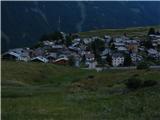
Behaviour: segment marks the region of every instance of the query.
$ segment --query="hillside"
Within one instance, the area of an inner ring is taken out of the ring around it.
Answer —
[[[112,70],[101,72],[91,71],[68,67],[69,66],[61,66],[49,64],[35,63],[28,63],[9,61],[2,61],[2,112],[2,119],[5,120],[45,120],[55,119],[58,120],[100,120],[104,119],[111,120],[134,120],[132,119],[141,120],[158,120],[160,117],[160,100],[160,84],[150,87],[146,87],[137,89],[133,91],[128,90],[124,84],[127,79],[135,76],[143,80],[156,80],[159,84],[160,76],[160,70],[121,70],[123,71]]]
[[[116,1],[103,1],[99,2],[95,1],[82,2],[78,1],[26,1],[28,2],[22,1],[2,1],[2,28],[1,32],[2,36],[2,50],[6,50],[17,47],[28,46],[32,45],[37,42],[42,35],[56,30],[60,30],[64,32],[70,33],[76,32],[87,31],[95,29],[115,28],[117,29],[131,27],[143,26],[158,25],[160,24],[160,13],[159,15],[160,7],[160,2],[158,1]]]
[[[79,35],[83,38],[87,37],[98,36],[103,37],[105,35],[110,35],[115,37],[116,36],[123,36],[125,32],[127,35],[128,36],[132,38],[137,37],[143,40],[145,40],[149,30],[151,27],[156,28],[154,29],[159,31],[160,29],[160,25],[156,25],[158,26],[154,26],[138,27],[133,27],[121,29],[103,29],[88,31],[84,32],[80,32]]]

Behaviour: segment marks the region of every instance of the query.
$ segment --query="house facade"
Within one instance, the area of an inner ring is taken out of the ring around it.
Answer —
[[[115,54],[113,54],[112,57],[112,65],[113,67],[117,67],[123,65],[124,63],[124,58],[123,54],[117,53]]]

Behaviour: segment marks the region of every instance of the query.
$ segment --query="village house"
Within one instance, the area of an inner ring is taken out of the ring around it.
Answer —
[[[152,42],[153,47],[155,47],[155,48],[159,46],[160,46],[160,35],[150,34],[149,36]]]
[[[112,53],[111,49],[107,48],[105,48],[103,52],[102,50],[101,57],[101,59],[104,60],[106,60],[107,56],[107,55]]]
[[[45,52],[46,51],[42,48],[40,47],[34,50],[30,53],[32,57],[40,56],[44,56]]]
[[[111,38],[111,36],[109,35],[105,35],[104,38],[106,40],[110,40]]]
[[[73,43],[71,46],[74,47],[79,47],[80,43],[78,42]]]
[[[105,46],[103,51],[101,51],[100,56],[102,61],[106,62],[107,60],[107,56],[110,55],[112,59],[112,65],[115,67],[119,66],[123,66],[124,62],[124,55],[122,54],[130,54],[132,60],[132,64],[136,65],[136,64],[144,59],[148,59],[153,58],[157,60],[158,59],[159,61],[160,57],[159,47],[160,45],[160,35],[156,34],[158,35],[149,35],[150,38],[153,46],[152,50],[145,47],[145,42],[140,40],[139,39],[139,38],[134,37],[134,41],[132,38],[132,40],[127,37],[127,35],[117,37],[113,37],[108,35],[103,36],[105,37],[100,37],[96,36],[85,38],[81,38],[78,36],[74,36],[74,38],[72,41],[70,46],[66,46],[62,41],[62,39],[51,41],[53,40],[49,40],[41,41],[43,43],[37,48],[29,49],[23,48],[13,49],[8,51],[3,54],[2,53],[2,58],[5,59],[9,59],[26,61],[31,61],[47,63],[61,64],[65,65],[70,63],[70,56],[73,56],[75,61],[75,67],[79,67],[82,59],[86,66],[87,65],[89,69],[95,69],[98,63],[97,63],[95,59],[95,55],[91,52],[93,52],[92,47],[89,46],[91,42],[96,41],[94,40],[98,39],[104,42]],[[63,33],[63,40],[66,40],[66,34],[61,32],[62,35]],[[112,48],[113,43],[114,45],[116,49]],[[111,44],[111,40],[113,41]],[[140,54],[144,56],[140,56],[140,55]]]
[[[69,57],[65,54],[62,53],[58,55],[58,58],[67,58]]]
[[[88,51],[85,55],[86,60],[85,63],[88,67],[90,69],[95,69],[97,64],[96,60],[95,62],[95,57],[93,53],[89,52]]]
[[[62,65],[67,65],[69,63],[69,59],[65,57],[60,58],[57,59],[52,63]]]
[[[122,52],[127,52],[129,50],[125,47],[121,47],[123,46],[119,47],[118,46],[117,51]]]
[[[115,39],[114,37],[114,42],[119,43],[124,43],[125,40],[121,37],[116,37]]]
[[[137,54],[137,53],[133,53],[129,56],[131,56],[131,59],[133,64],[137,64],[139,62],[143,60],[143,57]]]
[[[149,36],[151,40],[153,40],[160,39],[160,35],[150,34]]]
[[[126,42],[126,46],[128,50],[128,51],[137,52],[138,52],[138,42],[135,40],[127,40]]]
[[[76,54],[76,52],[74,52],[68,49],[66,49],[64,50],[58,53],[60,54],[58,55],[62,54],[68,56],[73,55],[71,54]]]
[[[148,52],[148,56],[149,56],[153,58],[158,58],[159,56],[159,52],[155,49],[148,49],[147,52]]]
[[[142,46],[138,48],[138,51],[144,52],[145,51],[145,47],[143,46]]]
[[[81,39],[79,38],[75,38],[73,41],[73,43],[80,43]]]
[[[66,40],[66,35],[67,37],[66,33],[62,32],[60,32],[64,40],[65,38]]]
[[[75,60],[75,67],[80,67],[81,56],[80,58],[80,56],[76,54],[75,56],[74,54]]]
[[[51,52],[47,54],[46,57],[51,64],[54,60],[58,59],[57,58],[57,53],[55,53]]]
[[[152,44],[155,48],[156,47],[160,45],[160,38],[158,39],[156,39],[152,40]]]
[[[36,56],[38,57],[34,57],[30,60],[33,62],[40,62],[47,63],[48,61],[49,60],[42,56]]]
[[[92,42],[93,40],[90,38],[83,38],[83,41],[85,45],[86,45]]]
[[[115,48],[124,47],[125,45],[125,43],[121,42],[115,42],[113,43],[115,46]]]
[[[12,49],[7,52],[6,51],[3,55],[2,53],[2,58],[5,59],[16,60],[25,61],[26,62],[30,60],[29,52],[29,48],[24,49],[22,48],[15,48],[17,49]]]
[[[70,45],[69,50],[76,52],[79,52],[81,49],[79,47],[75,47],[71,46]]]
[[[128,35],[124,35],[120,37],[122,38],[120,39],[123,39],[123,41],[128,40],[130,39],[126,36]]]
[[[115,48],[124,47],[125,47],[125,44],[123,39],[121,38],[115,38],[113,43],[115,46]]]
[[[87,62],[90,62],[95,60],[95,57],[93,53],[89,52],[87,52],[86,54],[85,52],[85,57]]]
[[[88,63],[88,68],[91,69],[96,69],[97,63],[96,61],[93,61]]]
[[[112,63],[113,67],[117,67],[123,65],[124,63],[124,58],[123,54],[119,53],[114,53],[112,56]]]
[[[51,41],[45,40],[47,41],[43,41],[43,45],[46,46],[51,46],[55,44],[56,43]]]
[[[20,55],[11,51],[12,52],[6,52],[3,54],[2,55],[2,59],[14,60],[18,60],[20,56]]]
[[[107,48],[106,48],[102,51],[101,55],[104,56],[108,54],[111,54],[111,49]]]
[[[109,43],[111,40],[112,39],[111,36],[107,35],[104,36],[105,47],[109,47]]]
[[[52,49],[57,49],[55,50],[59,49],[63,49],[64,48],[63,45],[52,45]]]

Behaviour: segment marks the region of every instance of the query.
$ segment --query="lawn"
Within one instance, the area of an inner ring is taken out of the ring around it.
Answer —
[[[76,68],[72,68],[68,66],[60,66],[51,64],[35,63],[29,63],[10,61],[2,61],[2,73],[1,90],[2,94],[1,103],[1,115],[3,120],[159,120],[160,116],[160,84],[150,87],[140,88],[136,90],[132,91],[128,90],[125,85],[125,81],[129,78],[135,76],[143,80],[156,80],[159,84],[160,76],[160,71],[158,70],[111,70],[100,72],[85,70]]]

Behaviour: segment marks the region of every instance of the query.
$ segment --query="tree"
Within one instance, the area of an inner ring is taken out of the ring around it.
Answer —
[[[124,60],[124,66],[130,66],[132,64],[132,60],[130,54],[126,54]]]
[[[142,85],[142,80],[137,78],[129,78],[125,84],[126,85],[128,89],[134,90],[141,87]]]
[[[127,37],[127,33],[126,32],[123,34],[126,38]]]
[[[153,48],[152,41],[150,40],[148,40],[144,42],[144,45],[147,49],[152,48]]]
[[[112,49],[110,50],[116,50],[115,45],[113,43],[110,48]]]
[[[41,36],[40,41],[43,42],[43,41],[48,40],[50,39],[48,35],[45,34]]]
[[[157,84],[158,84],[158,82],[154,80],[145,80],[143,84],[143,87],[148,87],[153,86]]]
[[[106,60],[109,65],[112,65],[112,56],[109,54],[107,54],[107,56]]]
[[[96,40],[91,43],[91,48],[95,56],[95,57],[99,63],[101,60],[101,56],[100,55],[101,51],[103,51],[105,47],[105,45],[104,41],[103,41],[99,39],[94,39]]]
[[[65,43],[67,47],[71,45],[72,44],[72,40],[71,36],[67,35],[69,36],[66,36],[66,39]]]
[[[71,34],[72,38],[75,39],[80,37],[79,34]]]
[[[82,63],[85,63],[86,59],[85,55],[83,55],[82,58]]]
[[[96,52],[95,57],[96,59],[99,64],[102,64],[103,62],[101,57],[99,53],[98,55]]]
[[[63,35],[58,31],[56,31],[52,34],[51,35],[52,39],[55,40],[63,39]]]
[[[158,31],[157,30],[155,34],[157,35],[160,35],[160,32]]]
[[[137,69],[148,69],[149,67],[149,65],[144,61],[140,62],[137,66]]]
[[[91,45],[93,51],[98,50],[99,51],[103,51],[105,47],[105,45],[104,41],[103,41],[99,39],[94,39],[96,40],[92,42]]]
[[[41,41],[37,43],[30,48],[34,49],[39,48],[39,47],[43,47],[43,43]]]
[[[148,35],[153,34],[155,34],[155,29],[154,28],[150,28],[148,32]]]
[[[113,38],[111,38],[111,40],[110,40],[108,45],[109,45],[110,48],[113,42]]]
[[[40,39],[40,41],[44,41],[47,40],[51,41],[60,40],[64,41],[63,38],[63,36],[60,32],[56,31],[55,32],[48,34],[42,35]]]
[[[69,59],[69,65],[71,66],[75,66],[75,60],[74,56],[70,56]]]

